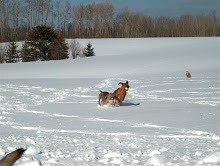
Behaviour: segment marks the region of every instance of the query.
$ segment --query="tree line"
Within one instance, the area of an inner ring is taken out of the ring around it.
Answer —
[[[163,17],[150,17],[140,13],[133,13],[128,7],[118,12],[117,13],[114,5],[108,2],[94,3],[82,5],[75,5],[68,2],[61,3],[61,0],[53,1],[55,0],[0,0],[0,42],[22,40],[26,40],[32,28],[41,25],[51,26],[60,35],[66,38],[117,38],[150,37],[181,37],[220,36],[220,24],[215,12],[214,10],[207,14],[189,15],[184,15],[177,18]]]

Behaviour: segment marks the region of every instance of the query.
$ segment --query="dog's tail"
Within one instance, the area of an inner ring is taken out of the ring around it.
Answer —
[[[13,165],[23,154],[26,150],[26,149],[21,148],[19,149],[18,149],[12,152],[7,155],[2,159],[0,161],[0,166],[13,166]]]

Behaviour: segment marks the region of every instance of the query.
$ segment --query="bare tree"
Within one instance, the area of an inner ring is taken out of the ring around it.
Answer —
[[[212,29],[212,36],[217,36],[218,26],[217,18],[216,15],[216,11],[214,10],[212,10],[210,14],[211,20],[213,24]]]
[[[69,47],[71,51],[72,58],[74,59],[78,57],[82,57],[83,55],[83,49],[80,43],[76,40],[72,40],[70,44],[70,47]]]
[[[32,9],[33,5],[32,4],[32,0],[26,0],[25,2],[27,3],[27,7],[25,11],[24,9],[25,13],[24,16],[26,19],[26,23],[27,33],[29,33],[29,31],[32,26],[32,18],[31,20],[32,16]]]
[[[45,3],[45,10],[46,8],[45,16],[44,25],[48,25],[48,21],[49,13],[51,9],[52,4],[52,0],[47,0]]]
[[[17,35],[17,30],[19,25],[18,24],[18,20],[20,12],[20,4],[19,0],[13,0],[12,9],[12,31],[11,36],[12,40],[15,40]]]
[[[12,10],[12,1],[5,0],[1,0],[1,7],[0,5],[1,11],[1,38],[3,41],[7,41],[11,39],[10,36],[11,38],[10,34],[11,36],[10,20],[10,16],[11,16],[10,14]]]
[[[63,11],[61,20],[62,28],[63,35],[66,36],[66,31],[67,25],[66,25],[68,21],[70,16],[70,12],[71,6],[69,2],[66,2],[65,4],[64,11]]]
[[[60,25],[61,27],[60,22],[60,1],[57,1],[55,5],[56,10],[54,16],[57,17],[57,25],[58,33],[60,36]]]
[[[83,21],[84,17],[84,6],[82,5],[78,6],[73,6],[73,18],[72,18],[73,20],[75,32],[75,37],[79,37],[79,35],[82,37],[84,37],[84,19]]]
[[[0,42],[2,40],[3,30],[2,16],[2,12],[3,0],[0,0]]]

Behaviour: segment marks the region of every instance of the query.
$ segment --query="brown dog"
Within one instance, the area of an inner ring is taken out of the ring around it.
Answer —
[[[106,105],[111,101],[109,100],[113,99],[113,103],[112,106],[115,106],[116,105],[116,101],[118,100],[113,93],[105,92],[104,92],[100,90],[99,99],[99,104],[100,106],[105,105]]]
[[[187,71],[186,72],[186,76],[187,78],[191,78],[191,74]]]
[[[116,98],[117,98],[119,102],[118,101],[119,106],[124,100],[126,95],[126,91],[128,91],[129,87],[128,81],[126,81],[126,83],[119,82],[119,84],[123,85],[120,87],[122,88],[118,88],[118,89],[113,92],[115,93],[113,93]]]
[[[16,149],[18,150],[12,152],[7,155],[2,159],[0,161],[0,166],[13,166],[16,161],[20,158],[25,151],[25,149],[21,148],[20,149]]]

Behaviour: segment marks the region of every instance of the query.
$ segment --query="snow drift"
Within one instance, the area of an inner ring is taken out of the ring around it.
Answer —
[[[96,57],[82,58],[57,61],[37,62],[10,64],[0,64],[0,153],[1,157],[17,148],[23,147],[27,149],[23,157],[16,164],[20,166],[29,165],[58,166],[71,165],[203,165],[211,164],[216,165],[220,164],[219,150],[220,146],[220,118],[219,106],[220,102],[220,66],[219,48],[220,38],[216,37],[208,38],[153,38],[131,39],[79,39],[78,41],[85,47],[89,41],[93,45]],[[99,90],[103,90],[111,92],[118,88],[118,81],[124,82],[128,79],[130,87],[124,102],[120,107],[97,107]],[[188,69],[193,77],[189,79],[185,78],[185,73]]]

